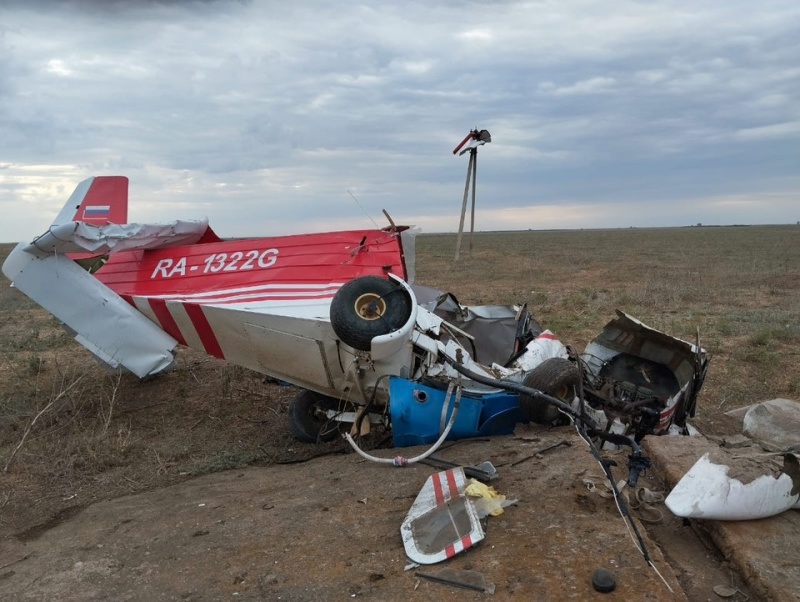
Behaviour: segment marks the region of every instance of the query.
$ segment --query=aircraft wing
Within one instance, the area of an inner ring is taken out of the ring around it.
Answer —
[[[175,359],[172,351],[177,345],[177,341],[136,310],[120,296],[104,285],[64,254],[51,254],[40,257],[25,251],[21,242],[9,255],[2,267],[3,272],[17,288],[64,323],[77,341],[103,362],[113,368],[122,367],[142,378],[156,374],[170,367]]]

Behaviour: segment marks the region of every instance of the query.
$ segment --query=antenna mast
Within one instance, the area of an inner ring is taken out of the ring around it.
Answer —
[[[476,128],[470,131],[470,132],[453,151],[453,154],[457,154],[460,156],[469,151],[470,155],[467,171],[456,248],[454,262],[459,260],[467,203],[470,181],[472,181],[472,195],[471,218],[469,252],[472,253],[475,216],[476,185],[477,175],[477,148],[491,141],[491,136],[488,130],[479,130]]]

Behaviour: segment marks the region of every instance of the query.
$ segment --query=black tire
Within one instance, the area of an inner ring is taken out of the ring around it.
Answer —
[[[314,443],[332,441],[338,434],[338,423],[328,419],[324,412],[328,410],[336,410],[339,406],[338,400],[309,390],[303,390],[295,396],[289,404],[288,410],[289,426],[291,433],[300,441],[306,443]]]
[[[568,359],[558,358],[549,358],[531,371],[525,379],[523,385],[538,390],[567,403],[571,402],[575,397],[580,378],[578,370],[574,363]],[[568,420],[555,406],[537,398],[521,394],[519,400],[521,410],[524,417],[529,420],[541,424],[566,424]]]
[[[402,327],[410,317],[412,310],[411,299],[402,285],[392,280],[375,276],[367,276],[354,279],[348,282],[339,289],[332,301],[330,311],[330,318],[333,329],[339,339],[346,344],[358,350],[367,351],[371,350],[371,342],[374,337],[391,333]]]

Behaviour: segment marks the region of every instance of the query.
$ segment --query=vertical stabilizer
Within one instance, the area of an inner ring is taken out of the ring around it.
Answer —
[[[127,224],[128,178],[123,176],[97,176],[80,183],[47,231],[30,243],[20,243],[3,262],[2,271],[18,289],[60,320],[77,341],[103,362],[114,369],[123,368],[144,379],[170,368],[175,360],[172,351],[178,342],[75,261],[90,258],[125,248],[146,248],[163,244],[167,241],[196,240],[208,230],[206,222],[180,222],[158,225]]]
[[[129,179],[124,176],[96,176],[83,181],[79,184],[53,223],[55,225],[76,221],[82,222],[97,226],[103,226],[109,224],[127,224],[128,194]]]

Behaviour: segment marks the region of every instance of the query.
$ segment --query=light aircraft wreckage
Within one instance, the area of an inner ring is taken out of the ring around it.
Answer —
[[[107,366],[146,378],[173,367],[175,347],[184,345],[302,388],[289,407],[289,425],[296,438],[308,442],[332,439],[345,429],[349,442],[362,454],[351,435],[364,434],[373,423],[391,428],[395,446],[433,445],[417,458],[379,459],[401,465],[424,458],[446,439],[511,433],[518,422],[573,423],[600,460],[594,441],[631,447],[628,482],[634,486],[639,472],[650,464],[638,444],[646,434],[685,433],[708,367],[709,355],[699,346],[663,334],[620,312],[578,356],[535,322],[525,306],[461,306],[453,295],[414,285],[414,228],[399,227],[224,241],[202,220],[152,224],[127,224],[128,180],[124,176],[92,177],[80,183],[49,229],[31,242],[18,244],[3,265],[3,271],[16,287],[59,319],[76,340]]]
[[[291,431],[308,443],[338,436],[338,423],[358,421],[363,431],[370,422],[391,426],[396,447],[436,442],[446,429],[448,438],[509,433],[521,419],[553,424],[579,418],[594,429],[632,436],[638,442],[644,435],[684,430],[686,418],[693,415],[709,359],[704,349],[654,330],[620,312],[578,358],[537,323],[524,306],[461,306],[454,296],[413,284],[415,230],[403,227],[224,241],[203,221],[180,221],[158,224],[127,224],[128,180],[124,176],[94,177],[81,182],[49,229],[31,243],[19,243],[4,263],[3,272],[19,289],[57,317],[82,345],[106,365],[146,378],[173,367],[175,347],[182,344],[303,388],[289,407]],[[587,401],[582,408],[571,403],[576,396]]]

